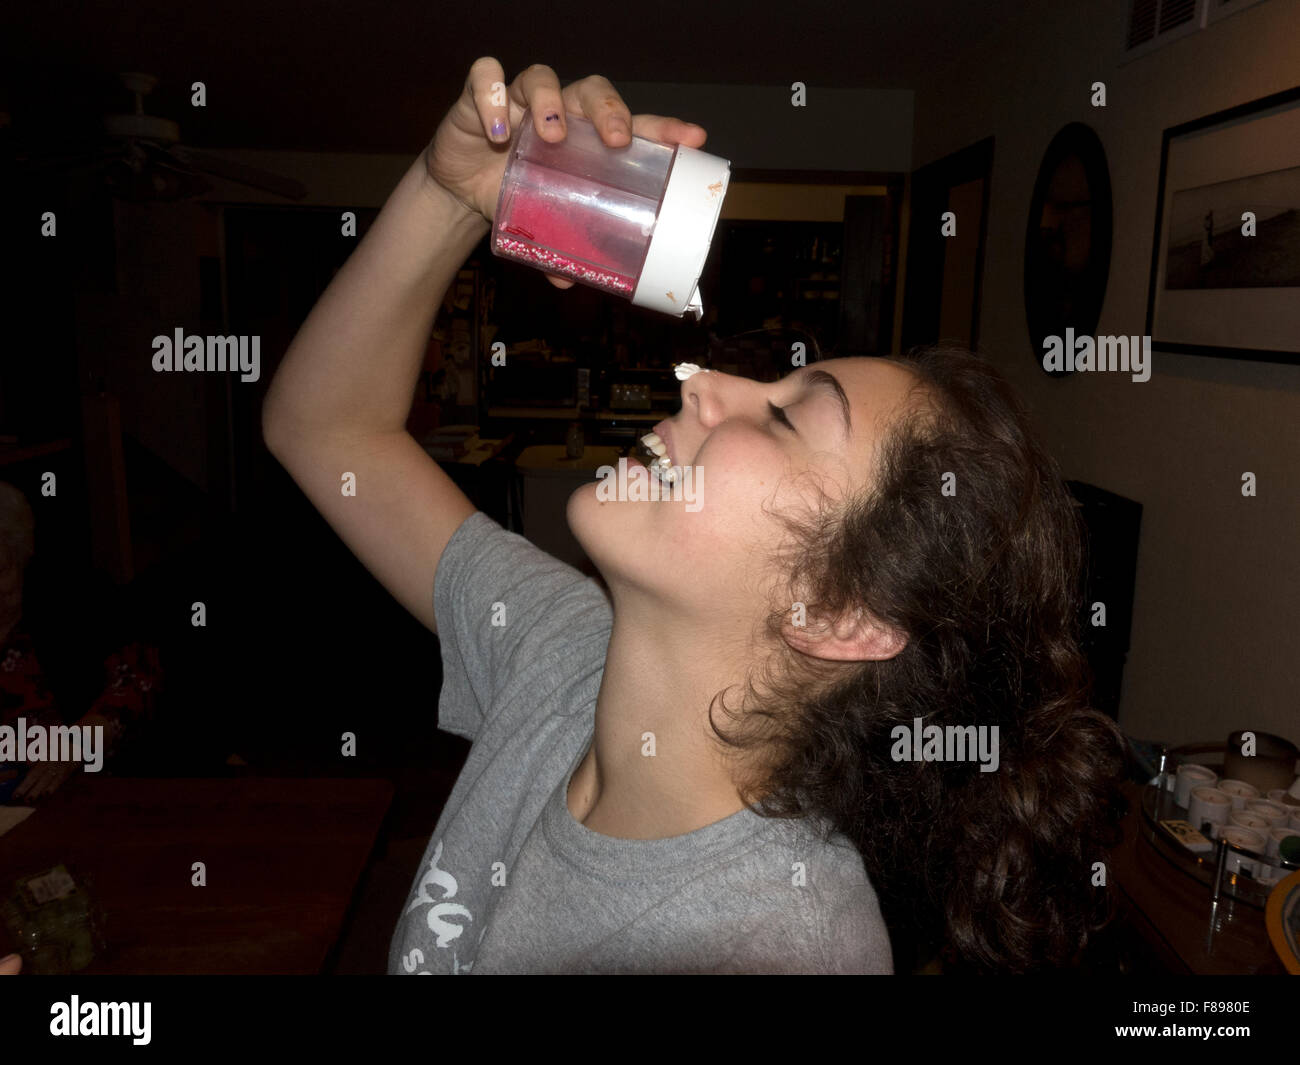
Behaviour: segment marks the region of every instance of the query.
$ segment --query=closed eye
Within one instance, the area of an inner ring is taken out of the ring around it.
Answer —
[[[769,409],[774,420],[778,422],[793,432],[797,431],[782,408],[769,401]]]

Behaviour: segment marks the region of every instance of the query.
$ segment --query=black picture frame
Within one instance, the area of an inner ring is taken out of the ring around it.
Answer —
[[[1157,302],[1161,292],[1162,264],[1167,264],[1168,250],[1164,247],[1166,207],[1171,193],[1170,156],[1171,146],[1185,138],[1222,132],[1240,124],[1244,118],[1259,124],[1259,137],[1265,137],[1264,123],[1268,117],[1300,110],[1300,90],[1298,86],[1209,114],[1163,130],[1155,206],[1155,214],[1144,333],[1152,337],[1152,350],[1251,361],[1300,364],[1300,348],[1250,345],[1200,344],[1162,336],[1157,317]],[[1227,296],[1228,307],[1215,310],[1216,320],[1238,321],[1251,319],[1253,313],[1247,306],[1248,296],[1241,295],[1235,300]],[[1266,170],[1252,170],[1250,161],[1241,160],[1240,175],[1218,183],[1226,185],[1280,172],[1271,164]],[[1291,143],[1292,167],[1300,168],[1300,138]],[[1285,287],[1300,302],[1300,285]],[[1258,293],[1261,288],[1241,286],[1240,293]]]
[[[1045,152],[1035,183],[1026,226],[1023,287],[1027,325],[1036,364],[1049,376],[1065,376],[1072,371],[1047,369],[1043,364],[1044,341],[1047,336],[1064,336],[1068,328],[1078,336],[1095,334],[1107,286],[1113,239],[1113,200],[1105,148],[1096,132],[1084,122],[1071,122],[1056,133]],[[1084,237],[1087,251],[1083,264],[1070,266]]]

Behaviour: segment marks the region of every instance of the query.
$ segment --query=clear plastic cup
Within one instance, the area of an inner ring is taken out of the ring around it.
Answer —
[[[697,286],[729,179],[729,161],[683,146],[672,146],[634,136],[626,147],[607,147],[591,121],[569,114],[565,139],[557,144],[543,140],[536,132],[530,112],[520,120],[502,184],[492,232],[493,253],[670,314],[702,313]]]

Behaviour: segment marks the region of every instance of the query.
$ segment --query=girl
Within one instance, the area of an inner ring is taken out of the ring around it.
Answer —
[[[267,444],[351,549],[403,604],[440,636],[444,671],[438,724],[473,741],[468,761],[439,820],[390,946],[390,972],[893,972],[891,938],[934,937],[974,964],[1011,971],[1068,963],[1082,947],[1103,900],[1090,878],[1114,827],[1123,741],[1112,724],[1086,708],[1082,660],[1074,634],[1079,543],[1070,497],[1004,381],[971,354],[937,349],[906,360],[833,359],[769,384],[703,371],[682,382],[682,411],[656,429],[672,465],[691,468],[700,507],[677,500],[610,500],[592,483],[571,496],[568,522],[610,590],[555,560],[476,510],[404,429],[437,299],[490,227],[512,128],[529,119],[545,140],[563,139],[566,113],[586,115],[614,148],[636,135],[699,148],[705,131],[675,118],[631,114],[609,81],[596,75],[562,88],[550,67],[532,65],[505,88],[501,64],[485,57],[472,64],[463,93],[296,336],[270,388],[262,417]],[[898,739],[931,725],[972,738],[963,757]],[[345,472],[356,475],[356,495],[339,492]]]

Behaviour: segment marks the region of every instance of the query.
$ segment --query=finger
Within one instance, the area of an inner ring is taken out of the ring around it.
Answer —
[[[509,139],[510,129],[509,106],[509,92],[504,80],[504,71],[500,62],[492,56],[478,58],[471,66],[465,85],[465,93],[479,119],[484,135],[494,142],[503,143]]]
[[[19,798],[24,796],[32,787],[36,781],[36,773],[35,769],[29,769],[27,773],[12,794],[14,798]]]
[[[31,791],[31,798],[38,799],[51,795],[61,784],[66,777],[68,766],[63,763],[44,763],[34,775],[35,779]]]
[[[630,142],[632,134],[632,116],[625,102],[609,81],[601,75],[593,75],[568,85],[562,92],[568,110],[583,114],[593,122],[606,144],[610,146],[623,146]]]
[[[38,799],[44,795],[48,787],[48,774],[42,771],[38,771],[29,775],[28,779],[24,783],[30,782],[30,786],[28,790],[28,797],[33,800]]]
[[[51,772],[45,783],[43,795],[52,796],[67,780],[71,774],[72,767],[67,765],[60,765]]]
[[[706,142],[707,134],[703,127],[675,118],[650,114],[639,114],[632,117],[634,135],[668,144],[683,144],[689,147],[700,148]]]
[[[524,70],[511,85],[511,96],[521,107],[530,112],[537,133],[546,140],[554,142],[564,139],[566,130],[564,115],[565,103],[558,77],[552,68],[543,64],[533,64]]]
[[[557,275],[545,274],[549,281],[558,288],[563,289],[567,289],[574,286],[575,282]]]
[[[22,957],[17,954],[10,954],[0,960],[0,975],[16,975],[20,974],[22,963]]]

